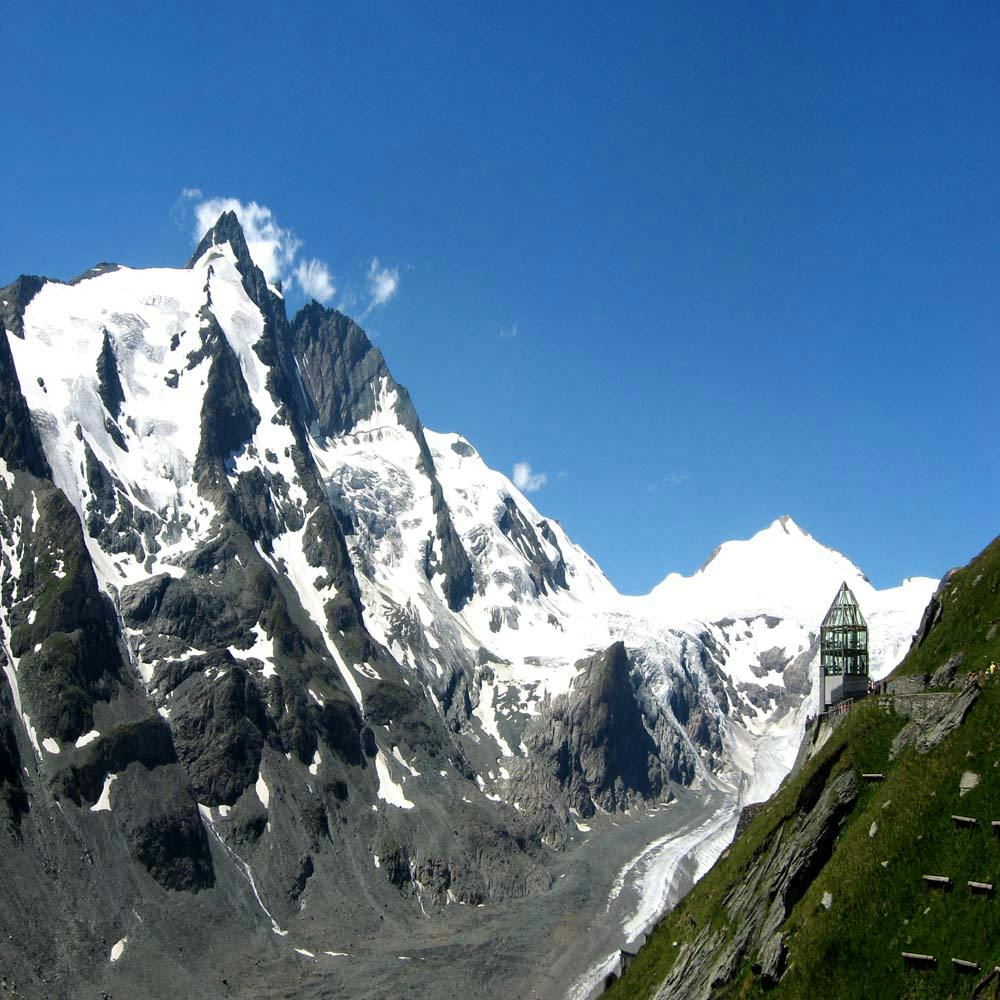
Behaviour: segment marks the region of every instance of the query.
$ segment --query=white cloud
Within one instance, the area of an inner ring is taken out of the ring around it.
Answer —
[[[230,211],[234,212],[243,230],[252,259],[263,272],[269,282],[287,278],[293,269],[301,241],[292,230],[280,226],[269,208],[254,201],[243,203],[233,198],[212,198],[199,201],[195,206],[196,226],[195,239],[199,240],[215,223],[221,214]]]
[[[194,214],[194,239],[198,242],[225,211],[234,212],[243,230],[252,259],[263,272],[269,283],[281,280],[286,289],[293,283],[306,295],[326,305],[338,292],[328,262],[318,258],[307,258],[301,255],[302,241],[292,229],[281,225],[270,208],[255,201],[243,202],[233,197],[205,197],[200,187],[187,187],[182,189],[174,214],[186,226]],[[399,287],[399,267],[384,267],[377,257],[372,257],[364,279],[367,289],[367,305],[361,313],[362,318],[394,297]],[[349,288],[340,292],[339,308],[348,308],[364,300],[363,295]]]
[[[363,314],[367,315],[371,310],[386,303],[396,294],[399,284],[399,273],[398,268],[381,267],[379,259],[375,256],[371,262],[368,275],[368,286],[370,297],[370,301]]]
[[[513,465],[512,479],[516,487],[526,493],[534,492],[542,488],[548,482],[548,475],[543,472],[533,472],[529,462],[518,462]]]
[[[499,329],[499,335],[501,339],[510,339],[518,336],[518,329],[517,324],[514,324],[509,327]]]
[[[327,303],[334,295],[336,290],[332,282],[332,277],[326,262],[313,258],[307,261],[303,259],[298,262],[295,269],[295,278],[302,292],[308,297],[314,298],[321,303]]]
[[[647,488],[648,492],[653,493],[657,492],[662,487],[679,486],[689,481],[693,478],[692,474],[686,471],[670,471],[663,476],[661,481],[650,484]]]

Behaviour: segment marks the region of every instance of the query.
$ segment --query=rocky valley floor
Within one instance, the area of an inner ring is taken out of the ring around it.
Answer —
[[[698,869],[707,866],[732,834],[736,817],[735,795],[715,788],[694,792],[685,789],[672,804],[617,817],[601,817],[564,852],[552,852],[546,866],[552,877],[551,890],[504,903],[424,909],[417,900],[386,900],[385,918],[359,932],[354,899],[325,912],[302,912],[284,936],[272,933],[239,878],[223,879],[217,887],[201,894],[196,908],[161,906],[136,913],[120,958],[110,963],[104,950],[79,957],[80,977],[53,976],[40,966],[24,979],[6,976],[0,994],[27,998],[172,998],[183,995],[213,1000],[359,998],[403,997],[424,1000],[448,995],[543,1000],[590,997],[611,957],[635,936],[626,929],[643,909],[673,902],[689,888]],[[219,925],[217,913],[235,910],[242,911],[242,926]],[[666,866],[632,865],[636,858],[667,861]],[[685,853],[679,864],[669,850],[675,843]],[[224,868],[221,845],[214,844],[218,870]],[[79,873],[68,872],[66,882],[77,882]],[[79,942],[64,941],[61,946],[73,949]],[[8,912],[2,924],[17,920]],[[75,844],[61,848],[68,857]]]

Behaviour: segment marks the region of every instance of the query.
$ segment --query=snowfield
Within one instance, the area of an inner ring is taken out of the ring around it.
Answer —
[[[372,568],[361,575],[368,627],[399,657],[414,667],[432,691],[446,659],[457,651],[488,650],[487,671],[480,672],[474,714],[483,735],[496,748],[497,760],[521,754],[518,732],[544,701],[572,689],[578,660],[621,639],[632,652],[644,686],[668,713],[680,665],[708,635],[718,651],[721,670],[734,687],[739,713],[715,706],[727,753],[711,766],[717,777],[739,785],[743,802],[769,797],[794,760],[805,716],[815,711],[815,646],[819,624],[841,582],[849,582],[870,625],[872,676],[883,677],[903,655],[937,581],[913,578],[879,592],[849,559],[821,544],[785,515],[748,540],[724,543],[700,570],[688,578],[672,573],[647,596],[620,595],[592,559],[571,541],[557,521],[546,519],[504,475],[487,467],[471,444],[459,435],[424,431],[453,521],[474,566],[476,591],[461,612],[450,611],[439,589],[421,573],[424,548],[433,533],[429,481],[417,463],[417,443],[392,415],[392,393],[380,386],[376,419],[322,448],[322,464],[331,494],[341,505],[360,512],[361,530],[350,539],[357,565]],[[565,586],[531,582],[532,562],[562,563]],[[511,502],[534,533],[533,539],[502,528]],[[400,609],[406,609],[426,641],[408,645],[399,627]],[[687,669],[707,700],[711,700],[711,677],[695,662]],[[784,670],[800,658],[800,691],[786,691]],[[504,793],[494,775],[481,773],[486,791]],[[365,523],[377,525],[378,536],[365,530]]]

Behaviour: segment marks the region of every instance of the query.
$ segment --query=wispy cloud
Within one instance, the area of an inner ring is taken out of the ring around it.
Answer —
[[[307,261],[303,259],[298,262],[295,269],[295,279],[304,294],[322,303],[328,302],[336,292],[329,269],[326,263],[316,258]]]
[[[399,287],[399,269],[395,267],[383,267],[377,257],[373,257],[369,267],[368,278],[369,302],[362,315],[366,315],[374,309],[383,305],[394,297]]]
[[[548,475],[543,472],[533,472],[529,462],[515,462],[512,472],[512,478],[516,487],[523,492],[527,493],[534,492],[542,488],[548,482]]]
[[[326,261],[316,258],[307,259],[299,255],[303,242],[291,228],[281,225],[270,208],[253,200],[245,202],[233,197],[206,197],[199,187],[187,187],[181,191],[181,203],[188,206],[187,212],[194,214],[193,234],[195,241],[199,240],[224,212],[231,211],[235,213],[243,230],[252,259],[263,272],[269,283],[281,280],[284,286],[298,285],[303,294],[325,303],[336,293],[331,272]]]
[[[518,328],[517,324],[513,324],[510,326],[501,328],[499,332],[499,337],[502,339],[510,339],[518,336]]]
[[[678,486],[690,481],[693,477],[691,473],[686,471],[669,471],[658,481],[650,484],[647,488],[648,492],[653,493],[664,487]]]
[[[292,228],[282,225],[268,206],[254,201],[243,201],[237,198],[208,196],[198,187],[184,187],[174,210],[175,217],[182,228],[192,227],[195,241],[199,240],[224,211],[235,213],[243,229],[252,258],[270,283],[281,280],[286,290],[296,287],[306,296],[325,304],[338,296],[338,308],[347,309],[367,303],[359,315],[363,318],[392,299],[399,292],[400,268],[383,265],[378,256],[372,257],[366,271],[359,275],[354,287],[338,289],[336,280],[327,261],[316,257],[308,258],[301,254],[303,242]]]
[[[229,197],[200,198],[200,194],[190,196],[194,200],[195,226],[195,240],[199,239],[218,219],[222,213],[230,211],[235,213],[243,230],[251,256],[270,283],[279,280],[287,282],[293,273],[297,256],[302,242],[292,230],[280,225],[269,208],[254,201],[244,203],[237,199]]]

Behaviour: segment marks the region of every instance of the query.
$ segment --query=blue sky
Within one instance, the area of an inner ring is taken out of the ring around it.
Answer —
[[[66,278],[105,258],[140,266],[181,263],[191,251],[195,205],[225,196],[268,207],[271,221],[302,242],[285,272],[316,259],[307,283],[325,293],[322,265],[329,269],[330,301],[363,318],[429,427],[464,432],[492,465],[509,473],[521,461],[547,480],[531,497],[589,550],[623,591],[644,592],[670,570],[693,571],[720,540],[750,535],[782,512],[859,563],[879,586],[914,573],[937,575],[974,554],[1000,530],[998,423],[1000,283],[1000,8],[995,3],[883,4],[261,4],[216,2],[168,18],[133,4],[21,5],[5,12],[1,282],[27,271]]]

